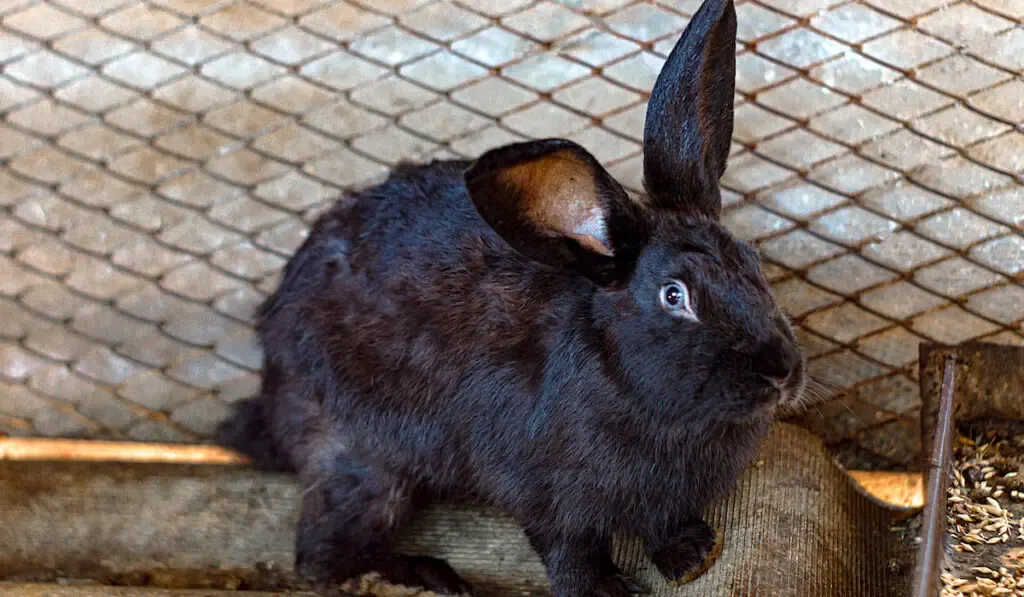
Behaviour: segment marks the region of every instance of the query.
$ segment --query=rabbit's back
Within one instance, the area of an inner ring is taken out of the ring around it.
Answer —
[[[538,331],[530,322],[552,323],[556,312],[577,306],[579,294],[571,291],[580,285],[577,277],[536,263],[515,251],[481,219],[468,196],[461,174],[468,162],[444,161],[422,166],[402,166],[383,184],[344,198],[315,223],[309,237],[289,263],[277,292],[261,307],[260,328],[265,336],[281,333],[284,337],[306,342],[296,331],[316,334],[327,343],[319,346],[338,359],[384,362],[400,356],[405,363],[416,356],[417,342],[455,342],[444,351],[457,352],[465,348],[499,352],[521,343],[524,332]],[[276,337],[266,338],[268,354],[286,359],[294,346],[278,355]],[[358,349],[339,354],[337,347],[347,339]],[[374,346],[382,353],[366,352]],[[394,337],[394,345],[383,339]]]
[[[458,265],[458,251],[452,249],[469,239],[484,238],[490,243],[498,240],[497,235],[482,222],[467,194],[461,173],[471,163],[462,161],[442,161],[424,165],[399,165],[382,184],[346,196],[315,223],[304,249],[319,249],[325,259],[341,260],[356,273],[378,274],[384,278],[396,273],[395,266],[400,261],[426,261],[448,267]]]

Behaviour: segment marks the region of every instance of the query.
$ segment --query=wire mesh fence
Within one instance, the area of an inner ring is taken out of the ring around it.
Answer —
[[[639,188],[643,121],[647,95],[668,51],[699,0],[61,0],[0,0],[0,433],[204,442],[233,402],[253,394],[259,386],[260,351],[251,328],[255,307],[275,286],[279,270],[307,233],[307,225],[344,190],[376,182],[398,161],[473,156],[492,146],[528,138],[567,136],[592,150],[628,188]],[[737,2],[739,33],[735,137],[730,167],[724,179],[727,226],[759,245],[779,298],[798,323],[822,401],[806,419],[853,466],[905,466],[916,453],[918,397],[916,363],[919,340],[1024,342],[1024,0],[749,0]]]

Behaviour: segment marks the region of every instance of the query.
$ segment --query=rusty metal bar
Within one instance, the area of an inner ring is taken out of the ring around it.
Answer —
[[[946,496],[949,484],[953,445],[953,415],[956,356],[951,354],[945,361],[939,408],[937,431],[928,470],[928,483],[921,535],[922,543],[913,595],[917,597],[936,597],[939,593],[939,570],[944,552],[946,527]]]

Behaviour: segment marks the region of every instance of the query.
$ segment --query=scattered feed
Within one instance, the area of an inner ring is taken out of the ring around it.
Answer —
[[[947,499],[947,517],[948,551],[942,577],[943,584],[942,597],[983,597],[1010,596],[1024,597],[1024,433],[975,427],[956,439],[951,483]]]

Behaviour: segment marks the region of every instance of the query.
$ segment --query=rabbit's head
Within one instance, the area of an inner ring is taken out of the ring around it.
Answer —
[[[541,140],[502,147],[484,154],[466,173],[467,187],[480,215],[521,254],[554,267],[572,270],[591,280],[581,286],[594,293],[594,319],[615,374],[647,401],[651,411],[662,417],[691,416],[702,410],[732,421],[766,414],[779,402],[795,404],[804,389],[806,364],[789,322],[779,310],[762,273],[757,250],[732,236],[719,222],[721,198],[718,182],[725,171],[733,127],[736,14],[731,0],[706,0],[686,29],[661,71],[649,101],[644,136],[644,196],[631,198],[593,156],[580,146],[566,140]]]

